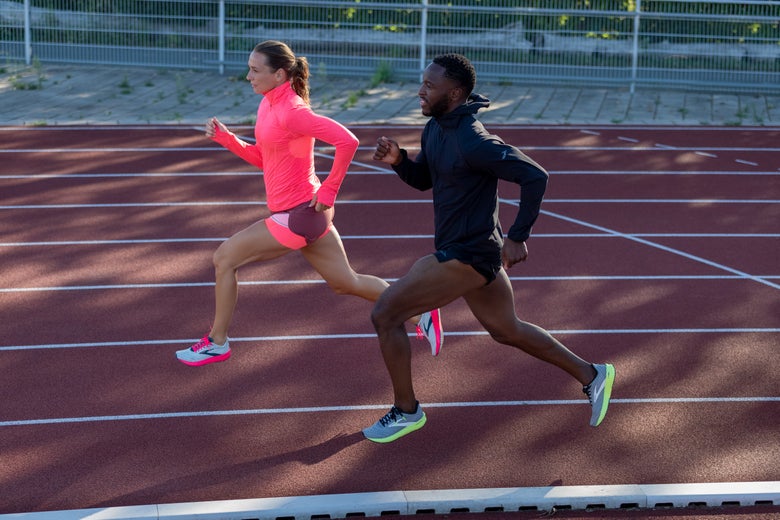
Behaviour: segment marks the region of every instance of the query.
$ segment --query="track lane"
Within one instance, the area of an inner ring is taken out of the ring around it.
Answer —
[[[775,346],[777,335],[776,290],[747,279],[721,278],[722,270],[618,237],[593,238],[590,223],[623,233],[734,233],[739,255],[706,248],[721,238],[648,237],[757,274],[777,275],[766,256],[776,250],[777,238],[744,236],[748,233],[778,234],[770,204],[729,204],[727,213],[715,204],[631,204],[628,217],[618,203],[572,203],[552,199],[536,227],[529,263],[514,271],[519,314],[556,332],[576,351],[590,358],[612,360],[621,367],[615,403],[606,424],[594,431],[585,424],[588,411],[578,387],[551,368],[492,344],[460,302],[445,309],[445,326],[450,335],[441,358],[432,360],[424,343],[415,343],[415,373],[430,419],[423,433],[384,447],[360,441],[358,430],[383,412],[389,390],[368,319],[369,303],[332,295],[323,284],[242,287],[235,327],[236,352],[229,362],[198,370],[173,363],[172,352],[209,325],[212,293],[211,287],[99,289],[0,293],[0,306],[12,327],[2,346],[74,343],[75,347],[0,350],[0,365],[10,377],[0,382],[4,395],[31,394],[3,409],[2,417],[35,418],[118,416],[120,420],[0,427],[0,446],[14,446],[0,480],[14,502],[0,501],[0,512],[373,490],[701,481],[777,480],[778,401],[755,398],[777,396]],[[263,205],[210,207],[208,214],[191,207],[12,209],[0,211],[10,242],[79,240],[223,237],[263,214]],[[217,243],[0,247],[14,280],[48,280],[57,285],[90,281],[90,265],[98,282],[210,279],[209,257]],[[374,185],[384,196],[394,176],[347,178],[336,221],[342,235],[432,234],[430,203],[409,189],[399,190],[399,200],[418,199],[404,204],[360,204]],[[407,241],[351,238],[344,242],[357,269],[400,275],[431,243],[430,237]],[[247,271],[246,280],[316,279],[296,254]],[[270,413],[120,419],[129,413],[152,414],[181,411],[202,412],[265,410]],[[579,197],[599,198],[615,177],[593,176],[592,183],[564,187]],[[302,302],[345,320],[302,322],[288,302]],[[221,153],[195,167],[208,171],[244,168]],[[169,159],[135,171],[191,171],[193,166]],[[202,458],[192,456],[194,446],[204,442],[215,447]],[[768,198],[776,184],[766,176],[766,188],[750,198]],[[123,130],[111,139],[130,144],[134,132]],[[661,189],[640,175],[633,180],[646,190]],[[605,278],[544,280],[546,274]],[[174,184],[158,180],[169,197],[178,197]],[[533,130],[515,138],[524,142],[547,133]],[[726,184],[716,180],[705,184],[716,196]],[[664,219],[640,218],[643,212],[660,210]],[[78,346],[121,339],[128,345]],[[64,171],[78,173],[75,159],[67,159]],[[715,276],[677,281],[672,275]],[[98,187],[94,198],[102,200],[111,192]],[[473,408],[458,403],[481,403],[477,421]],[[322,412],[291,411],[309,404]],[[582,235],[541,238],[546,232]],[[665,279],[620,279],[650,274]],[[502,217],[512,213],[510,204],[503,204]],[[354,330],[360,337],[333,337]],[[518,403],[487,407],[498,400]],[[404,139],[414,143],[416,129]]]

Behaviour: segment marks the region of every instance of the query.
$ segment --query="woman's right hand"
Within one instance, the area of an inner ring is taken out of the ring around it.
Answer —
[[[214,138],[217,132],[228,132],[227,127],[219,121],[216,117],[212,117],[207,121],[206,128],[206,135],[210,138]]]

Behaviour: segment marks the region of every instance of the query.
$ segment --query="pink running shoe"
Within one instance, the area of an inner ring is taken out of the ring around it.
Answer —
[[[219,362],[228,360],[231,356],[231,352],[228,339],[223,345],[217,345],[213,343],[210,337],[207,335],[189,348],[182,350],[176,352],[176,356],[179,361],[187,365],[194,366],[199,366],[211,363]]]
[[[432,355],[437,356],[442,348],[443,342],[443,331],[439,309],[435,309],[431,311],[423,313],[417,325],[417,337],[420,339],[427,339],[430,344]]]

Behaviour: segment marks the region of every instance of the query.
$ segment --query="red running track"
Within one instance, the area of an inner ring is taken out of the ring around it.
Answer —
[[[260,175],[189,127],[0,128],[1,323],[0,366],[0,513],[373,491],[780,480],[780,358],[778,352],[780,325],[780,130],[762,128],[502,127],[494,130],[551,170],[551,180],[543,211],[529,243],[530,261],[511,270],[519,316],[549,329],[585,359],[613,362],[618,370],[613,403],[602,427],[588,427],[589,408],[577,384],[558,370],[491,341],[459,301],[443,309],[446,340],[441,357],[432,359],[425,344],[414,340],[416,389],[430,419],[424,429],[387,446],[363,441],[360,431],[386,411],[392,395],[369,319],[370,303],[332,294],[298,254],[242,269],[239,303],[231,333],[235,354],[229,362],[195,369],[176,362],[174,354],[208,330],[213,310],[211,255],[221,240],[265,214]],[[336,221],[354,268],[390,279],[403,275],[415,259],[432,251],[431,195],[410,189],[370,156],[380,132],[415,148],[420,128],[354,127],[362,145],[338,199]],[[502,220],[508,224],[520,192],[502,184]],[[318,149],[318,170],[328,171],[328,148]]]

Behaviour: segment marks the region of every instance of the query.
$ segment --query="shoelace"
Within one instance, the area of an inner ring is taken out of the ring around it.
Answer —
[[[382,418],[380,420],[380,424],[383,426],[394,423],[403,418],[403,413],[394,405],[389,412]]]
[[[204,336],[198,343],[191,347],[191,350],[196,353],[206,348],[211,344],[211,340],[208,336]]]
[[[590,385],[583,386],[583,393],[587,394],[588,399],[591,404],[593,403],[593,400],[591,392],[591,385],[589,384]]]

